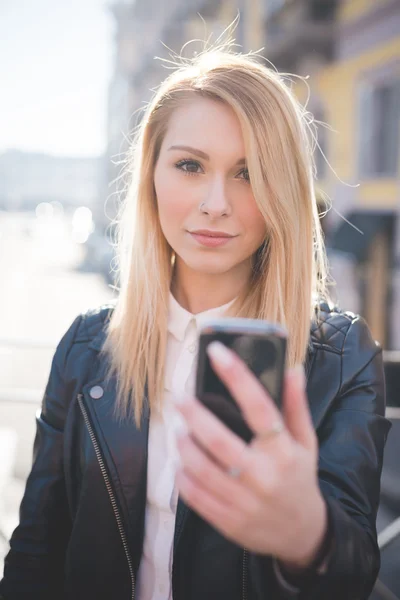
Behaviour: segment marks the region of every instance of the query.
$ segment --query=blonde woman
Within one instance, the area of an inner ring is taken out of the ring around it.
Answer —
[[[381,352],[360,317],[331,308],[325,300],[325,259],[315,198],[309,118],[280,75],[250,56],[237,55],[228,48],[209,51],[182,65],[161,84],[143,118],[133,146],[130,187],[125,200],[120,233],[120,292],[115,304],[79,316],[57,347],[37,426],[34,460],[0,587],[3,600],[134,600],[260,600],[289,598],[347,600],[368,598],[379,570],[375,525],[384,445],[389,427],[385,414]],[[230,314],[282,323],[289,331],[288,362],[282,416],[240,359],[218,343],[209,350],[214,369],[230,389],[255,437],[248,446],[193,397],[198,327],[204,317]]]

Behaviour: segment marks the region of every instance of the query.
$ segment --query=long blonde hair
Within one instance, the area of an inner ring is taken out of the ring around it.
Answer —
[[[247,163],[254,197],[267,225],[267,239],[258,252],[250,289],[234,304],[234,315],[269,320],[284,325],[289,333],[287,364],[292,366],[305,360],[317,298],[326,298],[326,260],[314,188],[313,136],[310,115],[295,97],[283,76],[260,62],[256,56],[238,54],[226,47],[203,51],[191,60],[186,59],[159,87],[144,114],[133,141],[130,163],[130,181],[119,218],[119,295],[109,323],[104,350],[110,357],[110,373],[116,376],[118,383],[116,411],[119,416],[133,416],[139,426],[145,394],[151,409],[159,406],[163,393],[169,299],[173,253],[161,230],[153,181],[154,169],[172,112],[186,100],[198,96],[206,97],[225,103],[233,109],[240,122],[244,139]]]

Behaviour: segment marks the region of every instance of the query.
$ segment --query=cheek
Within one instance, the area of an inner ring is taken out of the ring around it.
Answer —
[[[265,220],[258,208],[253,197],[247,204],[246,208],[239,217],[246,231],[250,235],[255,247],[259,247],[266,237],[267,231]]]
[[[179,227],[180,223],[189,213],[191,209],[191,205],[190,196],[185,188],[184,182],[179,181],[179,178],[172,172],[165,170],[156,171],[154,180],[160,221],[161,225],[164,230],[169,230],[174,227]]]

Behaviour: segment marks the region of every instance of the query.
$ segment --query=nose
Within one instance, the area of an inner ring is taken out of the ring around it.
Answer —
[[[204,198],[203,199],[201,211],[213,218],[231,215],[231,205],[229,201],[224,179],[222,178],[215,178],[210,185]]]

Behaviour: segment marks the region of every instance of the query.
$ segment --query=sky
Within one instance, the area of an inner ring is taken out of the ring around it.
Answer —
[[[114,54],[114,20],[107,6],[106,0],[0,0],[0,153],[8,148],[43,152],[61,156],[94,156],[104,152],[106,145],[106,126],[107,92],[113,66]]]

